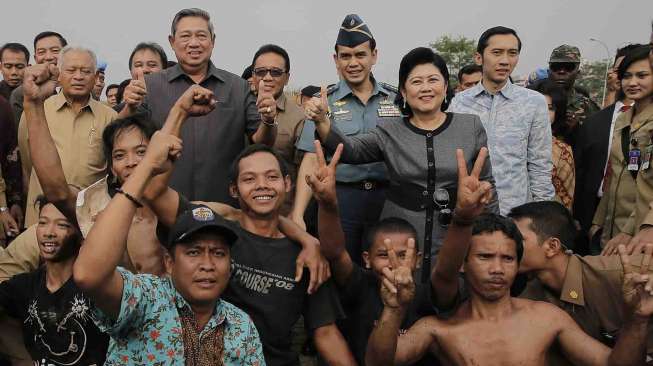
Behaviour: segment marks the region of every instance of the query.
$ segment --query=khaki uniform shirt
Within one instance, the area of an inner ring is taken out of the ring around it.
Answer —
[[[291,96],[284,93],[277,99],[277,107],[278,111],[277,118],[278,125],[277,130],[277,136],[275,142],[274,147],[281,155],[287,164],[293,184],[293,190],[286,194],[286,199],[281,211],[282,215],[287,215],[291,211],[294,199],[298,166],[301,161],[295,145],[301,135],[304,122],[304,112],[295,102]]]
[[[531,280],[520,297],[533,300],[544,301],[551,303],[566,311],[588,335],[610,346],[615,342],[619,331],[624,322],[624,304],[622,294],[623,270],[619,256],[585,256],[571,255],[562,288],[559,295],[547,288],[537,279]],[[653,354],[653,329],[650,325],[647,342],[647,354]],[[638,271],[642,255],[631,256],[631,263]]]
[[[7,248],[0,248],[0,282],[3,282],[18,274],[23,273],[30,272],[37,269],[39,265],[39,255],[40,255],[36,233],[36,225],[32,225],[12,241]]]
[[[67,182],[80,188],[85,188],[103,177],[106,173],[106,161],[103,153],[102,138],[102,133],[106,125],[116,118],[117,113],[102,103],[89,98],[89,103],[76,115],[63,94],[59,93],[47,99],[44,103],[45,113],[50,131],[60,157]],[[22,159],[23,171],[29,178],[25,225],[30,226],[38,221],[37,212],[33,204],[37,196],[42,193],[36,174],[32,167],[29,150],[27,125],[23,114],[19,127],[19,147]]]
[[[649,206],[653,200],[653,167],[647,167],[642,164],[646,159],[647,149],[653,149],[653,104],[633,118],[633,108],[621,114],[616,121],[608,167],[608,188],[601,200],[592,223],[603,227],[603,235],[601,241],[603,245],[610,239],[620,233],[632,235],[636,234],[642,224],[653,224],[653,215]],[[628,161],[622,150],[622,134],[624,129],[630,125],[630,143],[627,149],[629,151],[635,148],[640,150],[640,167],[635,180],[627,169]]]

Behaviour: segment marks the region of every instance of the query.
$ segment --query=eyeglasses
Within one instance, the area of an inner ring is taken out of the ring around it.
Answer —
[[[449,194],[447,190],[443,188],[438,188],[433,194],[433,199],[439,210],[438,217],[438,221],[440,225],[444,227],[448,226],[451,222],[452,218],[452,209],[448,208],[450,200]]]
[[[551,63],[550,65],[550,69],[555,72],[564,70],[564,71],[568,72],[572,72],[576,70],[578,64],[574,63],[570,63],[566,62],[564,63]]]
[[[260,78],[264,78],[268,73],[274,78],[278,78],[282,76],[285,72],[284,70],[277,68],[256,68],[252,71],[256,76]]]

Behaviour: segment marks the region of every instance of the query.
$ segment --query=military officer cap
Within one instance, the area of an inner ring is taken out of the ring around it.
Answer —
[[[352,48],[357,46],[367,41],[370,41],[370,45],[373,50],[375,47],[375,41],[373,36],[367,25],[362,20],[357,14],[350,14],[345,17],[337,37],[336,46],[339,45]]]
[[[564,44],[555,48],[552,52],[550,58],[549,63],[580,63],[581,56],[578,47]]]

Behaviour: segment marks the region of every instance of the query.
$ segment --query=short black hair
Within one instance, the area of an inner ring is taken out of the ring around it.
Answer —
[[[264,54],[269,53],[274,53],[280,56],[284,59],[285,63],[285,72],[290,73],[290,61],[289,56],[286,50],[279,46],[274,44],[267,44],[260,47],[256,52],[252,60],[252,71],[258,57]]]
[[[107,86],[105,92],[105,96],[108,96],[108,91],[111,89],[118,89],[121,87],[117,84],[111,84]]]
[[[537,236],[539,241],[541,242],[549,238],[558,238],[565,247],[572,250],[576,249],[576,242],[579,238],[579,234],[573,217],[567,208],[558,202],[552,201],[538,201],[531,202],[512,208],[508,216],[514,220],[529,219],[532,221],[530,228]]]
[[[638,47],[626,53],[625,57],[619,66],[617,73],[619,80],[622,80],[628,68],[634,63],[643,60],[648,59],[651,47],[648,45],[643,45],[645,46]]]
[[[142,133],[145,138],[150,139],[156,130],[155,124],[148,118],[145,113],[139,113],[123,118],[117,119],[108,124],[105,128],[102,135],[103,146],[105,158],[110,168],[112,160],[112,152],[115,142],[115,140],[120,133],[128,130],[134,128],[138,129]]]
[[[253,73],[252,71],[253,67],[254,66],[250,65],[246,67],[241,75],[241,78],[245,80],[247,80],[251,78]]]
[[[285,178],[289,173],[287,164],[281,155],[274,149],[266,145],[260,144],[252,144],[244,149],[236,158],[233,162],[230,168],[230,183],[236,185],[239,174],[239,164],[241,160],[254,154],[261,152],[268,153],[274,156],[278,163],[282,174]]]
[[[30,59],[30,54],[27,48],[23,45],[19,43],[10,42],[3,45],[0,49],[0,61],[1,61],[3,54],[6,50],[10,50],[16,52],[22,52],[25,56],[26,64],[28,64]]]
[[[410,234],[417,242],[417,237],[418,235],[415,227],[406,220],[402,218],[394,217],[387,217],[373,224],[365,233],[363,245],[363,250],[370,251],[375,242],[376,237],[381,233],[395,233]]]
[[[404,86],[411,71],[417,66],[425,64],[432,64],[439,70],[447,84],[447,88],[449,85],[449,71],[445,60],[438,54],[434,52],[431,48],[423,47],[418,47],[408,52],[401,60],[399,71],[399,81],[398,86],[400,90],[405,89]],[[404,103],[403,95],[398,92],[395,102],[399,107],[404,115],[412,116],[412,111],[409,105]],[[447,94],[444,99],[440,108],[442,111],[446,111],[450,102],[449,94]]]
[[[555,118],[551,126],[553,135],[568,142],[571,137],[570,134],[571,132],[569,126],[566,122],[567,102],[567,94],[563,87],[549,79],[545,79],[540,82],[535,84],[532,88],[542,94],[550,97],[555,111]]]
[[[36,49],[36,45],[38,41],[44,38],[51,37],[57,37],[59,40],[62,48],[67,47],[68,43],[64,37],[60,34],[56,32],[52,31],[45,31],[36,35],[33,43],[35,51]]]
[[[48,199],[44,194],[40,194],[35,198],[34,203],[34,208],[38,209],[39,214],[43,208],[47,205],[49,204],[53,204],[54,206],[54,202]]]
[[[470,64],[462,67],[459,71],[457,76],[458,78],[459,83],[462,83],[462,79],[463,75],[468,75],[476,73],[481,73],[482,71],[482,66],[480,65],[474,64]]]
[[[130,54],[128,67],[131,72],[132,68],[132,64],[133,58],[136,52],[143,50],[149,50],[157,54],[160,58],[162,69],[166,69],[168,64],[168,59],[166,54],[162,47],[158,43],[152,42],[142,42],[137,44],[133,51]]]
[[[124,91],[131,81],[131,79],[124,79],[119,85],[117,96],[117,102],[118,104],[122,103],[124,95]]]
[[[487,234],[491,234],[498,231],[502,232],[507,237],[515,242],[516,252],[518,263],[522,259],[524,250],[523,245],[523,238],[516,224],[510,219],[504,216],[498,214],[488,213],[487,214],[483,214],[475,219],[472,228],[472,236]]]
[[[477,44],[477,52],[482,55],[484,51],[487,47],[489,43],[489,39],[493,36],[498,35],[511,35],[515,36],[518,42],[518,51],[521,51],[522,45],[521,40],[514,29],[503,26],[495,26],[484,31],[480,37]]]

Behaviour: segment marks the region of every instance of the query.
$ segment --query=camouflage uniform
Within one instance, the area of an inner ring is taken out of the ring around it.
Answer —
[[[570,127],[572,131],[581,126],[585,119],[592,114],[600,110],[597,104],[588,97],[572,88],[570,92],[568,92],[567,115],[567,123]],[[571,63],[580,64],[581,58],[579,49],[575,46],[566,45],[562,45],[557,47],[552,51],[549,64],[558,63]]]

